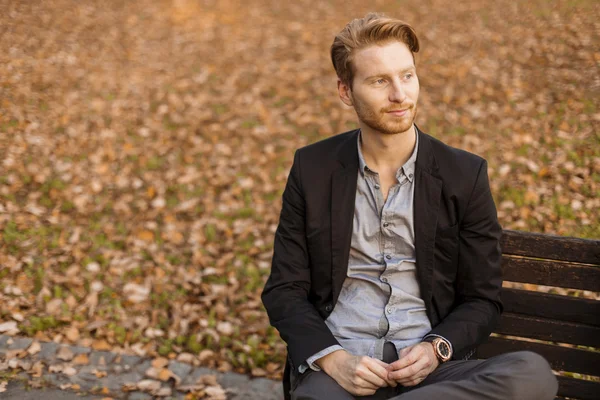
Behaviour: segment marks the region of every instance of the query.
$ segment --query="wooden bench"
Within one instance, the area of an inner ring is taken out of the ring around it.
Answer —
[[[567,376],[558,376],[559,384],[558,398],[591,399],[600,399],[600,329],[600,300],[565,294],[566,290],[550,290],[550,294],[529,289],[532,284],[584,291],[600,292],[600,240],[589,240],[504,230],[502,242],[503,260],[503,277],[506,283],[502,293],[502,298],[505,308],[499,325],[494,334],[477,349],[476,358],[485,358],[512,351],[529,350],[542,355],[549,361],[555,371],[568,372]],[[596,377],[596,381],[580,379],[582,374]]]

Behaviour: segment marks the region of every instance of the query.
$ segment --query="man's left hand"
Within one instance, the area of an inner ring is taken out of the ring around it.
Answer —
[[[420,343],[404,348],[400,351],[398,360],[388,366],[388,378],[395,381],[404,386],[414,386],[420,383],[432,372],[436,369],[439,363],[434,351],[433,345],[428,342],[420,342]]]

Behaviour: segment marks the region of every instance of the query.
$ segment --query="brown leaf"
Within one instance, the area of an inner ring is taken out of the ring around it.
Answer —
[[[253,368],[251,371],[252,375],[256,377],[263,377],[267,375],[266,371],[264,369],[260,368]]]
[[[158,369],[163,368],[169,364],[169,360],[166,358],[162,357],[158,357],[158,358],[153,359],[151,363],[152,367],[156,368]]]
[[[167,381],[172,377],[177,378],[171,371],[165,368],[164,368],[160,370],[158,374],[158,379],[162,381]]]
[[[72,326],[68,329],[67,328],[66,335],[67,339],[74,343],[75,342],[79,339],[80,336],[79,331],[76,327]]]
[[[142,230],[138,232],[137,237],[142,240],[144,241],[151,242],[154,240],[154,234],[152,231],[146,230]]]
[[[74,355],[73,351],[68,347],[66,346],[61,346],[56,354],[56,357],[61,360],[66,361],[70,361],[73,359]]]
[[[99,351],[104,351],[102,350],[108,351],[112,350],[112,347],[106,340],[102,339],[100,340],[94,340],[91,345],[93,349]]]
[[[217,386],[218,384],[217,378],[216,375],[200,375],[196,381],[196,384],[202,384],[208,386]]]
[[[86,353],[81,353],[74,357],[72,361],[75,365],[88,365],[89,363],[89,359]]]
[[[41,346],[39,342],[37,341],[33,341],[28,348],[27,351],[30,355],[34,355],[40,352],[41,348]]]

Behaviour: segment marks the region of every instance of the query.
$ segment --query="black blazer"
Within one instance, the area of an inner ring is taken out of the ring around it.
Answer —
[[[501,230],[489,185],[486,160],[467,152],[451,147],[418,130],[419,142],[415,171],[414,217],[417,274],[421,293],[434,334],[447,338],[453,345],[455,359],[468,358],[476,347],[491,333],[501,314],[500,290],[502,285],[500,240]],[[283,203],[275,239],[271,273],[261,296],[271,322],[287,344],[289,367],[295,370],[309,357],[330,346],[338,343],[324,322],[334,308],[347,273],[359,163],[357,148],[357,129],[327,139],[297,150],[283,195]]]

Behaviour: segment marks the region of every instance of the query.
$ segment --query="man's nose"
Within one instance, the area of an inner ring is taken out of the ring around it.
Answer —
[[[402,103],[406,98],[406,94],[404,89],[401,84],[395,83],[391,88],[391,92],[389,98],[390,101],[393,102]]]

